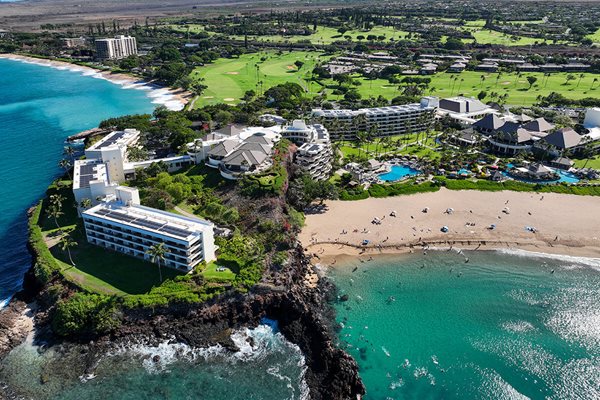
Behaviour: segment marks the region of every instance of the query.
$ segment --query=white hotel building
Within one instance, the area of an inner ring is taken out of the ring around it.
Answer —
[[[429,129],[433,123],[437,106],[425,98],[419,103],[373,108],[366,108],[355,110],[334,110],[312,109],[312,119],[316,122],[322,123],[327,128],[332,139],[355,140],[358,132],[373,132],[375,137],[382,137],[408,133],[416,133]]]
[[[138,54],[136,37],[120,35],[112,38],[95,39],[96,54],[97,58],[103,60],[116,60],[125,58],[129,56]]]
[[[128,178],[135,176],[135,168],[144,168],[156,162],[163,162],[167,164],[169,171],[175,171],[187,163],[192,163],[192,159],[187,155],[161,159],[136,162],[127,162],[127,147],[136,146],[140,135],[139,131],[131,129],[113,132],[85,150],[86,160],[75,160],[73,180],[73,192],[78,208],[83,219],[88,242],[105,248],[148,260],[146,252],[153,244],[164,243],[166,251],[165,260],[160,264],[188,273],[199,263],[203,261],[209,262],[215,259],[214,226],[211,222],[197,218],[190,218],[140,205],[139,193],[137,189],[118,185]],[[81,206],[84,199],[91,199],[92,207],[83,211]]]
[[[205,220],[180,216],[175,214],[139,205],[139,194],[137,189],[119,186],[115,190],[114,200],[101,203],[87,210],[82,213],[86,234],[88,242],[115,251],[150,261],[150,257],[147,253],[151,246],[158,243],[163,243],[166,251],[162,265],[184,272],[189,272],[198,264],[203,261],[209,262],[216,259],[213,231],[214,225],[210,222]]]
[[[292,123],[284,128],[281,133],[283,137],[301,146],[296,153],[294,162],[307,172],[314,180],[324,180],[329,177],[332,167],[332,161],[333,153],[328,132],[326,128],[319,124],[308,125],[302,120],[294,120]]]

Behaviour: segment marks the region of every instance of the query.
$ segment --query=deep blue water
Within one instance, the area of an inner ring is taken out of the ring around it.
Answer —
[[[0,241],[2,248],[0,255],[0,305],[20,288],[23,275],[30,265],[30,257],[26,248],[27,223],[26,210],[39,199],[52,179],[60,174],[58,163],[62,157],[65,138],[71,134],[94,127],[103,119],[126,114],[150,112],[155,108],[146,92],[138,90],[125,90],[120,85],[74,72],[8,60],[0,58]]]

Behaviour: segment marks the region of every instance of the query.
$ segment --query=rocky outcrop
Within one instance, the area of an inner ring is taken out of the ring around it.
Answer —
[[[278,321],[280,330],[289,341],[299,346],[304,355],[308,369],[305,377],[313,400],[357,399],[366,392],[358,374],[358,367],[354,359],[342,350],[335,346],[335,335],[330,321],[334,321],[328,297],[335,288],[323,278],[317,288],[306,288],[303,278],[311,267],[299,248],[295,254],[294,261],[284,273],[289,284],[286,290],[271,290],[263,286],[258,291],[245,295],[237,295],[216,300],[199,308],[185,307],[174,307],[157,311],[157,315],[151,316],[136,311],[126,315],[123,325],[116,333],[103,340],[120,340],[129,337],[142,337],[145,343],[155,344],[170,337],[194,347],[205,347],[216,344],[235,350],[235,346],[230,338],[231,329],[247,326],[256,326],[262,317],[267,317]]]
[[[299,346],[305,357],[307,368],[305,378],[310,390],[310,398],[316,400],[357,399],[366,392],[358,374],[358,367],[354,359],[336,346],[332,323],[334,314],[328,300],[334,288],[326,279],[320,279],[317,287],[307,287],[304,278],[311,267],[300,246],[294,253],[290,264],[284,270],[276,272],[280,285],[275,286],[268,284],[257,286],[254,291],[244,295],[231,293],[200,305],[176,305],[162,309],[125,311],[122,324],[117,331],[91,342],[81,337],[78,344],[86,347],[90,354],[100,354],[114,343],[134,341],[156,346],[166,340],[174,340],[195,347],[206,347],[219,344],[233,351],[238,350],[230,337],[233,329],[257,326],[264,316],[278,321],[280,330],[289,341]],[[25,302],[14,302],[0,317],[0,336],[7,338],[2,343],[5,350],[9,350],[25,339],[23,328],[15,332],[14,325],[24,314]],[[38,296],[40,304],[37,320],[41,326],[47,319],[47,300],[43,289]],[[89,373],[93,372],[96,357],[90,356]],[[33,289],[25,290],[29,298]],[[46,337],[49,343],[56,338]]]

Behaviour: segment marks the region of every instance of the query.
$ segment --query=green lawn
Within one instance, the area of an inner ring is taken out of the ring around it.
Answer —
[[[585,159],[575,160],[575,167],[578,168],[587,168],[600,169],[600,155],[595,157],[588,160]]]
[[[316,32],[310,35],[296,35],[292,36],[284,35],[269,35],[257,36],[249,35],[248,39],[267,42],[273,42],[296,43],[300,41],[309,41],[314,44],[326,45],[338,41],[343,41],[347,39],[344,36],[350,36],[352,41],[359,41],[356,37],[361,35],[366,38],[368,35],[385,36],[385,41],[396,41],[405,37],[409,33],[404,31],[396,30],[392,27],[376,26],[369,31],[357,30],[352,30],[345,32],[343,36],[339,33],[336,28],[322,26],[318,26]],[[203,26],[191,24],[192,25],[169,25],[170,28],[182,32],[198,33],[205,31],[211,35],[215,35],[218,33],[206,31]],[[240,35],[225,35],[230,38],[240,40],[244,40],[244,36]]]
[[[317,84],[308,82],[312,70],[317,62],[321,62],[327,59],[316,52],[285,52],[279,55],[275,52],[260,52],[262,53],[246,54],[234,59],[220,59],[212,64],[196,68],[191,74],[191,78],[204,78],[204,83],[208,87],[195,105],[199,107],[210,104],[223,103],[236,104],[247,90],[253,90],[258,93],[278,84],[289,82],[297,82],[310,93],[315,94],[321,88]],[[298,60],[305,63],[299,71],[294,64]],[[266,58],[263,62],[261,58]]]
[[[225,281],[223,280],[231,281],[235,279],[236,275],[232,270],[224,265],[224,264],[217,261],[213,261],[206,266],[202,273],[205,279],[210,280]],[[223,267],[226,269],[223,271],[216,271],[218,267]]]
[[[59,245],[51,246],[50,250],[56,259],[60,261],[64,268],[63,273],[82,287],[101,293],[122,295],[129,294],[140,294],[147,293],[152,287],[160,284],[158,268],[155,264],[96,246],[87,243],[82,225],[79,225],[70,236],[79,244],[71,249],[72,257],[76,267],[71,266],[67,252],[61,250]],[[170,279],[181,274],[171,269],[162,266],[163,280]]]
[[[539,96],[545,96],[552,92],[559,92],[568,98],[575,99],[587,97],[596,97],[600,95],[600,83],[593,83],[593,78],[598,78],[597,74],[584,73],[580,83],[578,74],[572,74],[577,78],[565,85],[567,73],[553,73],[547,78],[541,73],[523,73],[520,78],[517,73],[503,73],[498,77],[498,73],[486,73],[475,71],[466,71],[460,74],[453,74],[442,72],[430,76],[432,80],[425,95],[433,95],[441,98],[459,95],[476,96],[480,92],[485,90],[488,94],[484,101],[493,101],[498,99],[491,98],[491,93],[495,91],[499,95],[508,94],[507,104],[528,106],[534,104]],[[402,87],[398,85],[393,85],[384,79],[369,80],[362,78],[356,78],[361,83],[356,89],[364,98],[382,96],[391,99],[401,94]],[[526,76],[533,76],[538,79],[530,91]],[[341,97],[328,93],[328,98],[337,99]],[[458,77],[458,81],[454,82],[453,77]],[[481,75],[485,78],[482,82]]]
[[[600,43],[600,29],[599,29],[594,33],[586,36],[586,37],[591,39],[594,43]]]

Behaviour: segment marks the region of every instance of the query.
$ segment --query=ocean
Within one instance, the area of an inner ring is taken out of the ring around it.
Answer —
[[[83,357],[78,346],[48,347],[33,344],[30,340],[15,348],[0,364],[0,382],[6,384],[21,396],[42,400],[51,399],[177,399],[194,398],[242,400],[249,399],[304,399],[309,391],[303,379],[305,371],[304,359],[298,347],[286,341],[282,335],[266,324],[254,329],[244,329],[233,333],[232,338],[242,351],[232,354],[219,346],[197,349],[166,341],[155,348],[134,343],[120,345],[100,356],[93,375],[85,375],[84,370],[87,357]],[[0,218],[0,240],[4,249],[0,254],[0,308],[21,287],[23,275],[32,263],[26,247],[27,233],[26,210],[42,197],[48,184],[62,172],[58,166],[68,135],[97,126],[101,120],[120,115],[152,112],[158,103],[176,109],[180,105],[163,89],[154,89],[138,84],[114,84],[89,71],[57,69],[0,58],[0,198],[2,202]]]
[[[496,252],[431,252],[427,253],[377,258],[370,262],[351,261],[328,271],[343,296],[348,294],[348,301],[336,303],[337,321],[340,325],[339,344],[357,360],[367,391],[366,399],[600,399],[600,260],[565,257],[548,258],[537,254]]]
[[[135,113],[151,113],[157,104],[152,102],[171,101],[158,91],[138,90],[124,90],[123,86],[108,81],[88,72],[62,70],[0,58],[0,197],[1,201],[0,226],[0,241],[4,250],[0,253],[0,309],[21,286],[23,275],[30,265],[30,257],[26,248],[27,225],[26,210],[43,196],[45,189],[61,172],[58,163],[63,156],[64,140],[68,135],[97,126],[100,121],[106,118]]]
[[[289,342],[269,325],[261,325],[253,329],[242,329],[232,333],[232,340],[240,350],[234,354],[218,345],[207,348],[191,348],[182,344],[164,342],[157,346],[148,346],[137,343],[129,343],[115,347],[93,361],[95,367],[92,375],[84,373],[86,364],[90,361],[75,345],[66,350],[59,348],[51,348],[41,352],[39,347],[24,343],[11,352],[0,364],[0,380],[25,398],[40,400],[117,400],[200,399],[215,400],[219,399],[238,400],[299,400],[308,398],[308,388],[304,380],[306,367],[304,358],[299,348]]]

